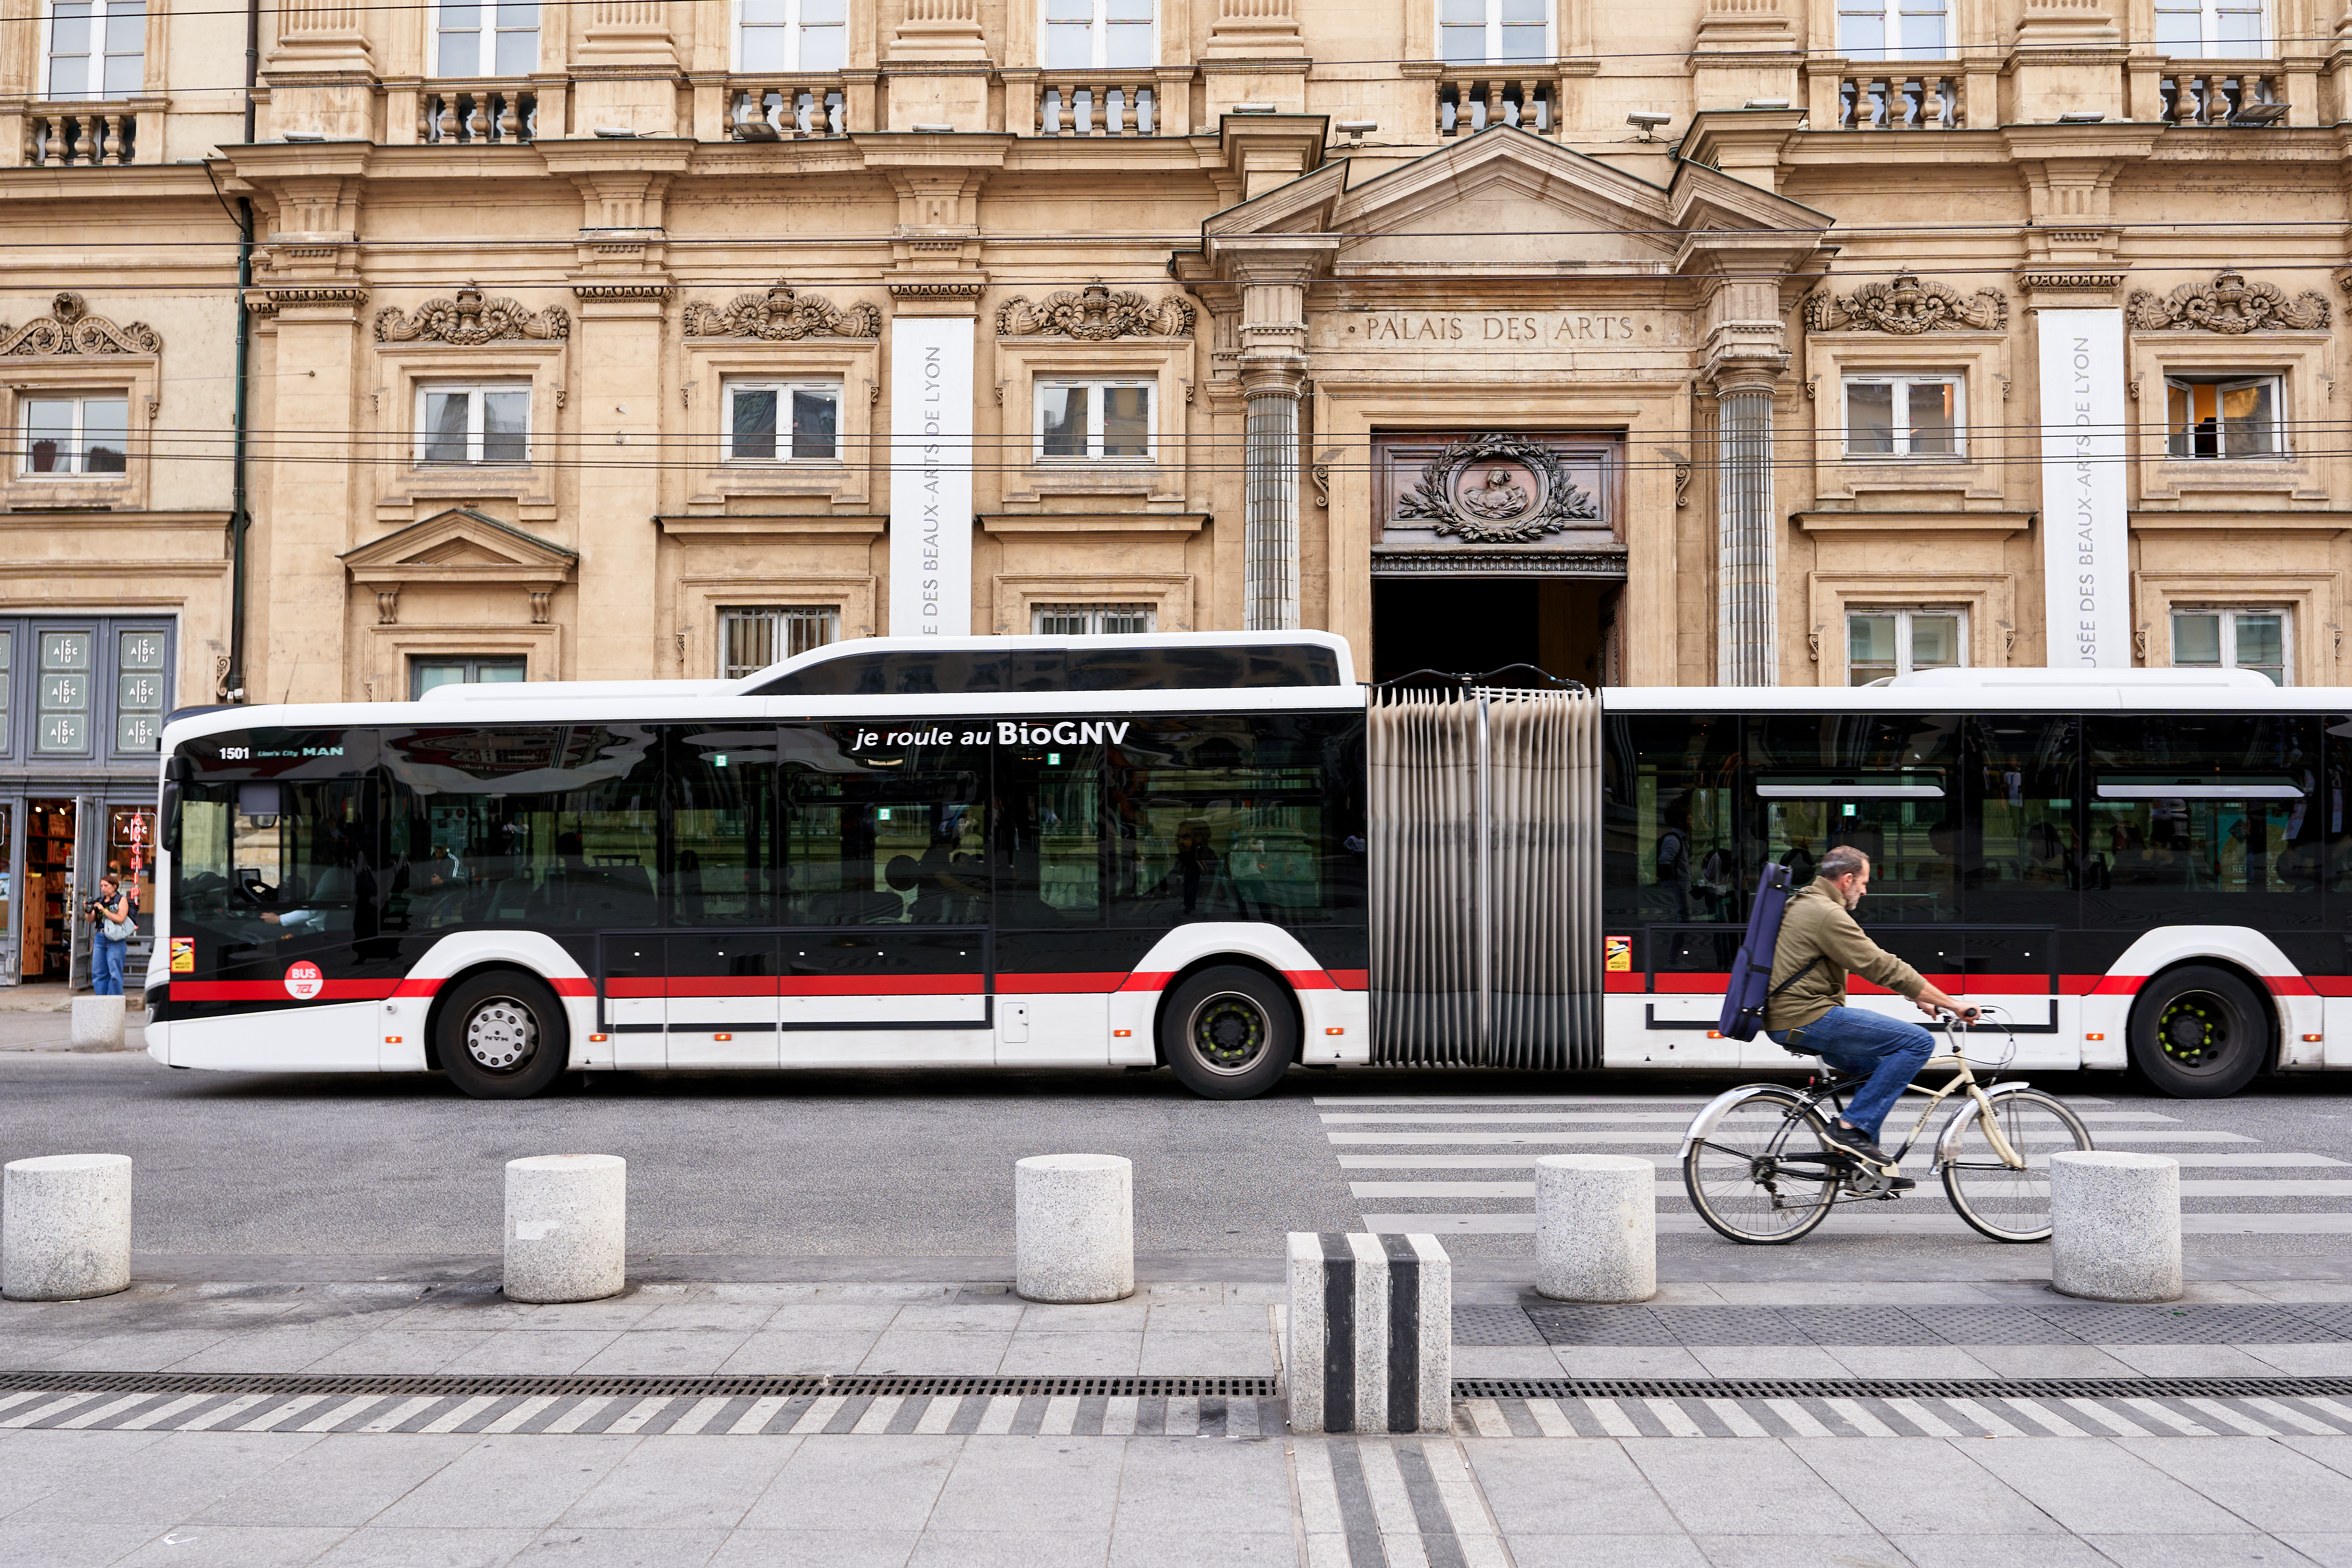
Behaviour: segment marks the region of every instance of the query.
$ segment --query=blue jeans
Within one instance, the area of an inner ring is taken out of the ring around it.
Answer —
[[[122,996],[125,957],[127,942],[110,939],[101,931],[94,934],[92,959],[92,991],[95,995]]]
[[[1908,1085],[1933,1053],[1932,1037],[1924,1026],[1862,1009],[1840,1005],[1809,1025],[1795,1030],[1768,1032],[1774,1042],[1818,1056],[1831,1068],[1848,1074],[1867,1075],[1867,1081],[1853,1098],[1843,1118],[1875,1142],[1884,1121]]]

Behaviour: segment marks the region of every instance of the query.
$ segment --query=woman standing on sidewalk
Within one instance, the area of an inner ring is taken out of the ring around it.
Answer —
[[[118,878],[111,874],[100,878],[97,897],[91,902],[89,913],[94,926],[92,952],[92,989],[95,995],[121,996],[123,993],[123,977],[127,942],[136,930]]]

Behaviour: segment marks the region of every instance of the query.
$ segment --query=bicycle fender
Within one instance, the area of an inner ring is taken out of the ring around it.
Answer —
[[[1979,1114],[1979,1107],[1973,1100],[1966,1100],[1948,1121],[1939,1134],[1929,1170],[1930,1175],[1940,1175],[1943,1167],[1954,1153],[1961,1130],[1969,1119]],[[2000,1084],[1985,1089],[1986,1098],[1990,1100],[2031,1088],[2030,1082],[2020,1080]]]
[[[1709,1136],[1727,1113],[1738,1105],[1765,1091],[1780,1089],[1783,1085],[1752,1084],[1738,1087],[1723,1092],[1708,1102],[1695,1117],[1686,1130],[1677,1155],[1678,1162],[1686,1158],[1695,1144]]]

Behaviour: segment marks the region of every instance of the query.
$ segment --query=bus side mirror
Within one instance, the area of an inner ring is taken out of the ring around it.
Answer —
[[[193,781],[195,772],[194,759],[183,753],[173,753],[164,763],[159,805],[157,841],[160,847],[176,857],[180,847],[180,807],[183,786]]]

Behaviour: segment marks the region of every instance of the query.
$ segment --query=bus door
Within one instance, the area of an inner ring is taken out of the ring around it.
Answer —
[[[734,929],[678,931],[606,932],[601,940],[603,1030],[612,1036],[615,1068],[708,1067],[772,1067],[778,1064],[778,934],[772,930]]]
[[[783,1055],[838,1059],[839,1051],[790,1037],[842,1029],[976,1030],[991,1028],[989,934],[986,927],[926,928],[869,926],[806,928],[784,931],[780,1024],[786,1036]]]

